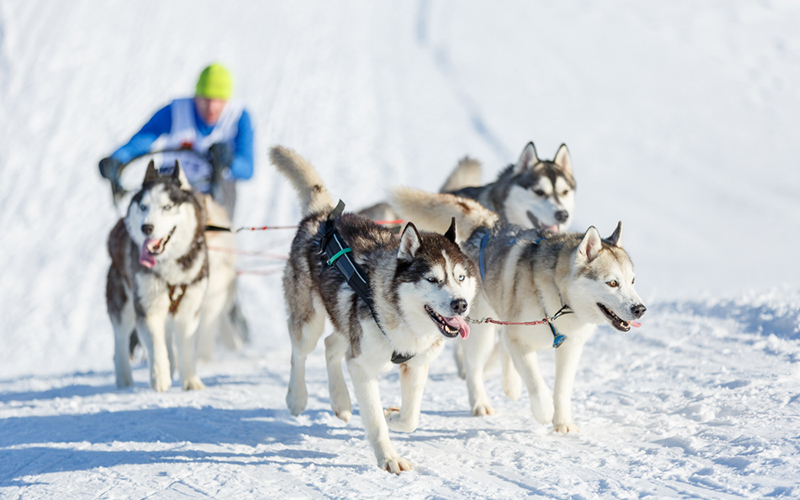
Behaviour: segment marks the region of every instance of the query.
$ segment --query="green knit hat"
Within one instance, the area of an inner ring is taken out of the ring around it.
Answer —
[[[198,80],[196,87],[196,96],[204,97],[212,99],[216,99],[229,100],[232,94],[233,82],[230,73],[220,64],[214,63],[203,70]]]

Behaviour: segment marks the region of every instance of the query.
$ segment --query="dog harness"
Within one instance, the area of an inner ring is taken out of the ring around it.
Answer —
[[[478,323],[491,323],[501,325],[515,325],[530,326],[544,324],[548,325],[554,337],[553,345],[554,349],[560,347],[567,338],[565,335],[559,333],[554,326],[554,320],[562,315],[572,313],[572,311],[568,305],[564,304],[562,299],[562,306],[552,317],[547,317],[540,321],[522,322],[512,322],[495,320],[489,317],[478,320],[471,320],[471,322]],[[485,249],[489,242],[491,233],[487,231],[481,240],[479,250],[479,267],[482,283],[485,278],[485,259],[484,257]],[[517,240],[514,238],[509,241],[509,246],[515,244]],[[544,238],[540,238],[532,242],[538,245]]]
[[[325,256],[325,264],[336,269],[344,277],[346,282],[368,307],[377,326],[386,337],[386,334],[375,311],[369,284],[368,276],[361,267],[352,260],[351,255],[352,249],[348,246],[335,226],[336,219],[340,217],[344,210],[345,205],[340,199],[338,204],[319,228],[320,239],[319,244],[319,254]],[[392,354],[391,361],[396,364],[402,364],[413,358],[413,355],[401,354],[394,350]]]

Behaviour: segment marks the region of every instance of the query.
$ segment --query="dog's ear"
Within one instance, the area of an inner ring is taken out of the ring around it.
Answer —
[[[143,182],[143,185],[155,183],[159,178],[159,174],[155,168],[155,164],[152,159],[148,164]]]
[[[171,178],[179,183],[181,189],[187,190],[191,190],[191,186],[189,183],[184,171],[180,167],[180,163],[176,158],[174,167],[172,171]]]
[[[598,256],[600,251],[602,248],[602,241],[598,231],[594,226],[590,226],[584,236],[577,249],[577,259],[586,263],[590,263]]]
[[[456,237],[457,233],[456,228],[456,222],[455,217],[451,217],[451,223],[448,229],[444,234],[445,237],[451,241],[451,242],[456,243]]]
[[[413,223],[408,222],[401,236],[397,258],[400,260],[410,261],[414,259],[417,251],[421,245],[421,237]]]
[[[612,235],[603,240],[609,244],[617,247],[622,248],[622,239],[621,241],[622,233],[622,223],[623,222],[619,221],[617,226]]]
[[[561,144],[557,152],[553,162],[563,168],[567,172],[571,174],[573,173],[572,165],[571,161],[571,157],[566,144]]]
[[[529,142],[524,149],[515,165],[513,170],[515,174],[520,173],[526,169],[532,168],[539,160],[533,142]]]

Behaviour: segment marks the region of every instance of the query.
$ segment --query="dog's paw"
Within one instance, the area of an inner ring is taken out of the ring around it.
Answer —
[[[513,401],[517,401],[521,397],[522,387],[521,380],[519,376],[513,377],[506,377],[504,374],[503,380],[503,384],[504,394]]]
[[[561,423],[554,425],[554,432],[561,434],[576,433],[580,432],[577,426],[573,423]]]
[[[286,399],[287,406],[289,409],[292,416],[297,416],[305,410],[307,403],[307,393],[305,389],[294,391],[290,388],[287,394]]]
[[[129,375],[125,376],[118,376],[116,380],[116,386],[118,389],[122,389],[134,386],[133,378]]]
[[[193,376],[188,378],[182,382],[182,386],[184,391],[195,390],[201,390],[205,389],[205,385],[202,382],[197,376]]]
[[[163,374],[163,376],[157,376],[151,377],[150,385],[152,389],[158,392],[165,392],[169,390],[172,383],[171,379],[168,374]]]
[[[405,432],[407,433],[412,432],[417,429],[417,424],[411,421],[411,419],[403,420],[401,417],[401,412],[400,408],[394,407],[389,407],[384,410],[384,414],[387,425],[391,430],[398,432]]]
[[[412,469],[411,465],[408,461],[401,457],[397,456],[383,460],[380,466],[383,470],[399,475],[402,471],[409,471]]]
[[[532,414],[537,421],[542,424],[547,424],[553,421],[554,411],[554,406],[552,397],[549,393],[543,394],[539,393],[530,396],[530,402]]]
[[[352,412],[349,410],[343,410],[341,411],[335,412],[335,416],[340,419],[342,420],[346,423],[350,422],[349,421],[352,416]]]
[[[472,414],[479,417],[486,416],[494,415],[496,412],[492,405],[487,402],[482,403],[477,403],[473,406],[472,410]]]

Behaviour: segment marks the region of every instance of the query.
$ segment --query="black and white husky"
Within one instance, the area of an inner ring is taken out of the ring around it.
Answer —
[[[147,168],[141,190],[133,197],[126,216],[115,225],[108,238],[108,249],[112,261],[108,272],[106,293],[107,305],[115,336],[115,369],[117,387],[133,386],[129,353],[131,331],[135,329],[147,352],[151,387],[157,391],[167,391],[171,385],[174,362],[172,353],[173,331],[177,337],[179,370],[182,387],[187,390],[204,388],[195,370],[195,336],[200,320],[200,310],[208,284],[209,265],[205,236],[205,215],[202,203],[191,189],[177,162],[171,174],[160,176],[151,160]]]
[[[467,337],[470,329],[464,319],[477,288],[476,269],[455,242],[456,230],[454,221],[444,235],[417,231],[412,223],[407,224],[399,240],[389,230],[355,214],[343,214],[335,220],[335,228],[351,250],[350,255],[368,276],[373,312],[320,251],[320,228],[334,209],[333,200],[312,165],[292,150],[274,146],[270,159],[290,181],[299,194],[304,217],[293,242],[283,281],[293,353],[290,380],[286,402],[293,416],[299,414],[306,408],[305,361],[323,332],[326,317],[330,318],[334,331],[325,341],[332,409],[338,417],[346,421],[351,417],[351,403],[340,361],[345,358],[354,386],[362,420],[380,468],[396,473],[410,469],[410,464],[397,453],[389,440],[388,428],[409,433],[417,427],[423,390],[431,361],[441,352],[446,338]],[[413,357],[400,364],[402,407],[383,410],[378,389],[378,374],[389,369],[396,354]]]
[[[442,226],[442,221],[455,217],[466,253],[481,267],[481,286],[472,308],[474,317],[491,317],[511,322],[525,322],[553,316],[566,305],[573,313],[559,317],[552,325],[567,338],[555,351],[556,371],[553,395],[546,385],[539,369],[537,354],[539,350],[553,348],[555,333],[548,325],[528,326],[504,326],[501,331],[502,342],[516,369],[504,371],[504,390],[513,399],[519,398],[521,391],[519,374],[528,389],[532,414],[543,425],[552,422],[556,431],[564,433],[577,431],[571,413],[571,396],[578,362],[584,346],[599,324],[609,324],[618,331],[629,331],[632,322],[642,316],[646,309],[634,288],[634,272],[630,258],[622,247],[622,227],[621,222],[609,238],[603,239],[593,226],[584,233],[556,233],[549,231],[525,230],[499,223],[497,215],[473,201],[447,194],[434,194],[407,188],[397,188],[390,197],[392,206],[403,217],[413,218],[421,227],[434,230]],[[463,342],[467,383],[472,413],[479,416],[495,413],[483,385],[483,371],[495,340],[495,327],[490,324],[473,325],[471,336]]]
[[[516,163],[505,168],[494,182],[480,186],[463,188],[449,192],[458,196],[476,200],[483,206],[498,214],[502,222],[513,224],[524,228],[545,229],[555,232],[567,230],[571,224],[574,212],[576,183],[573,175],[572,162],[567,146],[563,144],[559,147],[553,160],[539,160],[533,142],[528,142]]]

